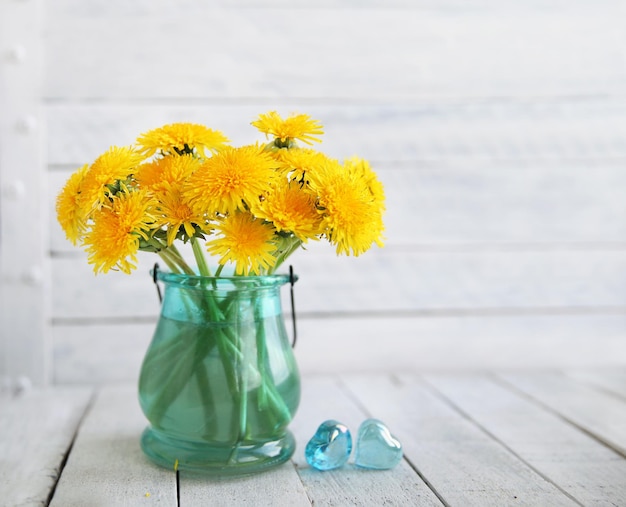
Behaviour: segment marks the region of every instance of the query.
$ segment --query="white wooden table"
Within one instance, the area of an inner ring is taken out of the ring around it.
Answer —
[[[29,390],[17,395],[0,397],[0,506],[47,505],[58,507],[162,505],[166,506],[249,505],[287,506],[310,505],[414,505],[491,506],[626,505],[626,368],[613,368],[600,371],[527,371],[500,373],[370,375],[303,378],[303,399],[292,427],[299,445],[291,462],[258,476],[225,480],[190,476],[154,466],[141,454],[138,438],[145,424],[133,385],[111,385],[100,388],[58,387],[43,391]],[[405,459],[392,471],[359,470],[350,462],[345,468],[323,473],[307,467],[302,450],[319,423],[328,418],[339,419],[355,431],[362,420],[368,417],[383,419],[404,445]]]

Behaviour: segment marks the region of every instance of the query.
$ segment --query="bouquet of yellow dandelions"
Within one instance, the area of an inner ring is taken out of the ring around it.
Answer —
[[[137,265],[137,251],[156,252],[172,272],[218,277],[226,264],[234,264],[235,275],[262,275],[274,273],[287,257],[309,240],[325,239],[335,246],[338,254],[359,255],[375,244],[382,246],[384,199],[383,187],[365,159],[353,158],[341,163],[316,150],[297,146],[298,141],[312,146],[323,132],[320,123],[303,114],[295,114],[284,119],[274,111],[261,115],[251,124],[272,141],[233,147],[223,133],[197,124],[176,122],[141,134],[133,146],[110,148],[92,163],[85,165],[72,174],[57,198],[56,208],[58,220],[70,241],[83,246],[96,273],[117,269],[129,274]],[[190,267],[176,246],[177,242],[190,243],[198,269]],[[205,258],[205,251],[217,257],[217,270],[212,272]]]
[[[271,299],[284,277],[276,276],[273,282],[267,280],[291,254],[310,240],[325,239],[335,246],[337,253],[359,255],[375,244],[382,246],[384,189],[367,162],[356,157],[342,163],[308,147],[298,147],[298,141],[311,146],[323,132],[320,123],[301,113],[284,119],[274,112],[260,115],[253,124],[270,142],[232,147],[224,134],[201,125],[186,123],[168,124],[140,135],[132,147],[113,147],[72,174],[56,200],[57,217],[69,240],[84,247],[96,273],[117,270],[128,273],[137,267],[137,252],[146,251],[158,254],[172,273],[160,275],[162,279],[186,279],[163,301],[168,313],[160,320],[143,363],[139,381],[140,403],[155,432],[147,430],[141,443],[146,453],[164,466],[209,467],[249,466],[250,462],[277,463],[273,447],[265,442],[286,438],[283,433],[299,402],[299,382],[293,354],[285,352],[286,332],[277,320],[281,316]],[[190,243],[196,267],[190,266],[178,247]],[[220,276],[226,264],[234,265],[234,277]],[[216,257],[212,271],[204,253]],[[178,448],[170,442],[188,442]],[[212,459],[213,465],[195,463]]]

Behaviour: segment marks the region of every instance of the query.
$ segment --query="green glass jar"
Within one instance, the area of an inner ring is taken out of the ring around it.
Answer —
[[[281,305],[280,288],[291,279],[286,275],[243,277],[206,277],[158,272],[157,277],[165,286],[161,312],[156,330],[143,362],[139,382],[139,398],[141,407],[150,424],[142,435],[141,444],[144,453],[157,464],[172,469],[200,471],[222,475],[234,475],[256,473],[284,462],[292,456],[296,445],[293,436],[287,428],[298,406],[300,397],[300,379],[295,359],[286,332]]]

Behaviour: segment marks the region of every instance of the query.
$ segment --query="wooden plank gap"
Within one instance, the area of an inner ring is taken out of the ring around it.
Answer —
[[[48,163],[47,166],[49,172],[73,172],[78,168],[76,165],[67,163]]]
[[[298,312],[298,320],[320,320],[353,318],[364,319],[393,318],[446,318],[469,317],[505,317],[528,316],[548,316],[552,317],[586,315],[626,315],[626,306],[605,306],[538,307],[466,308],[413,309],[408,310],[330,311],[320,311]],[[100,317],[55,317],[51,319],[51,325],[56,326],[122,325],[145,324],[152,324],[157,322],[157,316],[116,316],[112,315]],[[289,321],[291,317],[291,312],[284,312],[284,317]]]
[[[543,241],[538,240],[516,241],[509,240],[503,241],[491,241],[479,240],[479,241],[447,242],[418,242],[390,244],[385,244],[384,253],[397,252],[426,253],[459,253],[457,254],[492,252],[517,254],[521,252],[568,252],[572,251],[585,252],[621,251],[626,250],[626,242],[617,240],[599,240],[595,241],[575,240],[569,241],[565,240]]]
[[[575,378],[573,379],[581,383],[594,390],[616,399],[622,402],[626,402],[626,393],[622,393],[614,391],[611,388],[597,384],[591,381],[587,381],[582,379]]]
[[[290,465],[295,473],[301,487],[308,502],[312,506],[317,505],[313,494],[312,496],[312,488],[307,483],[303,476],[299,471],[299,466],[298,461],[295,454],[290,458],[289,462],[283,465],[283,467]],[[297,442],[296,447],[296,452],[301,450]]]
[[[603,366],[601,370],[591,370],[587,369],[581,370],[567,370],[563,372],[566,376],[608,395],[619,398],[622,401],[626,401],[626,371],[622,367],[618,370],[610,370]]]
[[[180,507],[181,488],[180,483],[180,472],[177,468],[176,471],[175,477],[176,487],[176,497],[177,507]]]
[[[59,507],[94,505],[120,506],[158,503],[168,505],[176,505],[175,471],[154,465],[142,451],[140,445],[140,434],[148,424],[137,400],[137,388],[134,384],[109,384],[98,390],[91,409],[87,414],[76,437],[75,444],[50,506]]]
[[[46,500],[45,507],[49,507],[51,503],[62,475],[67,463],[77,437],[83,422],[93,407],[98,392],[94,390],[91,395],[86,405],[80,418],[79,419],[66,452],[63,457],[59,465],[58,473],[53,484]]]
[[[216,97],[200,96],[189,96],[185,97],[175,96],[146,97],[118,96],[86,96],[64,97],[49,95],[43,98],[43,103],[48,106],[78,105],[87,106],[98,105],[113,106],[136,105],[162,107],[163,103],[176,106],[234,106],[251,105],[262,107],[275,108],[277,101],[274,97],[254,96],[239,96],[235,97],[225,96]],[[321,97],[299,96],[282,96],[279,103],[283,106],[365,106],[388,105],[389,101],[384,98],[372,97],[327,96]],[[396,102],[402,105],[429,105],[435,100],[440,103],[448,104],[453,99],[452,105],[456,104],[455,99],[441,98],[436,98],[432,100],[409,99],[403,98]],[[467,97],[462,99],[461,104],[472,104],[476,102],[489,102],[489,96],[484,100],[480,98]],[[512,96],[513,102],[518,97]],[[570,100],[566,96],[565,101]],[[550,97],[546,101],[551,102]]]
[[[420,505],[441,506],[440,500],[416,473],[406,460],[401,461],[393,470],[369,470],[357,467],[352,456],[341,469],[320,472],[309,465],[304,454],[304,446],[314,433],[320,422],[330,419],[339,421],[347,426],[353,433],[353,439],[360,423],[371,415],[371,411],[364,412],[361,405],[356,403],[343,385],[350,380],[342,378],[339,383],[336,374],[320,376],[304,376],[302,384],[303,389],[302,403],[291,426],[300,450],[291,458],[305,488],[308,505]],[[284,500],[281,504],[288,505]]]
[[[422,308],[399,310],[388,309],[382,310],[370,309],[365,311],[355,310],[331,311],[308,311],[298,312],[298,318],[306,319],[359,318],[371,318],[392,317],[396,318],[435,317],[497,317],[542,315],[547,316],[592,315],[626,315],[626,306],[618,305],[581,305],[579,306],[557,306],[543,307],[539,306],[517,307],[486,307],[464,308],[460,307],[438,308]]]
[[[475,419],[468,413],[456,404],[425,378],[421,376],[416,376],[426,389],[456,412],[462,417],[474,425],[487,436],[504,448],[508,452],[524,464],[535,473],[553,486],[578,505],[584,507],[584,505],[567,491],[531,463],[488,429]]]
[[[593,431],[586,428],[571,418],[563,414],[554,408],[549,404],[542,401],[527,393],[510,382],[496,374],[490,374],[489,377],[496,383],[511,390],[525,399],[530,401],[556,416],[568,424],[574,427],[600,444],[622,457],[626,459],[626,451],[619,446],[614,444]]]
[[[444,498],[437,489],[427,478],[421,471],[417,465],[409,458],[403,453],[403,459],[408,465],[417,475],[431,491],[437,498],[445,507],[452,507]]]
[[[431,482],[427,478],[420,470],[416,463],[414,463],[403,451],[403,459],[407,464],[416,474],[431,491],[440,502],[446,507],[450,507],[450,505]],[[356,406],[369,418],[373,417],[370,411],[362,401],[349,387],[340,377],[336,381],[337,385]],[[387,376],[390,382],[395,386],[399,386],[403,385],[402,380],[396,375],[392,374]]]
[[[83,318],[79,317],[64,317],[52,318],[51,322],[53,326],[72,326],[109,325],[113,326],[126,325],[156,324],[158,318],[156,314],[153,316],[119,316],[97,317],[87,317]]]
[[[64,250],[66,251],[52,249],[48,253],[51,258],[68,259],[80,259],[82,263],[84,253],[79,249],[77,248],[72,250]]]
[[[479,106],[483,108],[522,107],[532,110],[542,106],[560,107],[574,105],[602,104],[607,102],[607,97],[595,94],[564,94],[546,95],[532,97],[516,95],[473,95],[439,96],[430,95],[397,97],[392,100],[374,95],[366,96],[325,96],[321,97],[288,95],[280,97],[280,104],[286,106],[314,105],[319,106],[389,106],[390,104],[407,107],[422,107],[428,111],[435,107],[457,109],[462,112],[470,106],[474,107]],[[181,106],[221,105],[232,106],[250,105],[276,107],[277,102],[275,97],[243,95],[235,97],[226,95],[222,96],[162,96],[156,97],[138,96],[134,97],[124,96],[63,96],[45,95],[42,103],[51,106],[74,105],[105,105],[109,106],[122,105],[162,106],[164,102],[172,105]],[[621,101],[623,97],[615,97],[615,101]]]
[[[576,505],[560,491],[533,471],[437,397],[413,376],[403,376],[404,386],[394,388],[388,380],[378,376],[364,375],[345,379],[349,385],[386,424],[402,443],[407,455],[419,465],[424,473],[451,505],[511,505],[515,503],[538,506],[537,500],[541,498],[544,505]]]

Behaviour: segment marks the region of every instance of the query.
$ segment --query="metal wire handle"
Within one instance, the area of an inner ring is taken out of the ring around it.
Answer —
[[[295,308],[294,285],[296,281],[293,270],[293,266],[291,265],[289,266],[290,286],[290,298],[292,314],[293,337],[292,344],[292,348],[295,348],[297,337],[296,312]]]
[[[152,278],[156,288],[159,301],[159,303],[162,303],[162,295],[157,276],[159,269],[159,264],[155,262],[152,272]]]

